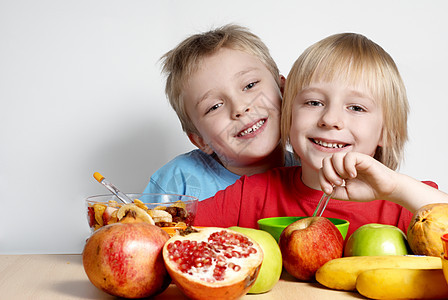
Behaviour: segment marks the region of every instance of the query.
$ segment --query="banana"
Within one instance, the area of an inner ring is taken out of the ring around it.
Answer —
[[[169,213],[163,210],[159,210],[153,209],[155,210],[148,210],[148,214],[151,216],[155,223],[156,222],[168,222],[168,223],[172,222],[172,215]]]
[[[364,271],[358,275],[356,283],[356,288],[361,295],[373,299],[448,299],[448,285],[441,269],[375,269]]]
[[[419,269],[442,269],[442,263],[440,257],[420,256],[405,256],[388,255],[384,256],[357,256],[337,258],[329,261],[316,271],[316,280],[323,285],[330,288],[340,290],[356,290],[356,278],[361,272],[372,269],[385,268],[396,268]]]
[[[142,221],[150,224],[155,225],[155,221],[152,218],[146,211],[139,207],[134,204],[125,204],[118,210],[117,215],[118,220],[123,220],[121,219],[125,216],[128,211],[132,211],[135,213],[135,217],[140,219]]]

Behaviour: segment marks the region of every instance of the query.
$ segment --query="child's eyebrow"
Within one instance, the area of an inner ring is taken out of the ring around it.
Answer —
[[[234,78],[239,78],[245,75],[246,74],[251,72],[260,70],[260,68],[256,67],[250,67],[235,73]],[[195,107],[199,106],[201,102],[202,102],[208,98],[211,93],[212,95],[212,90],[209,90],[203,94],[199,99],[200,100],[196,103]]]
[[[308,87],[304,88],[298,92],[296,96],[301,96],[307,93],[314,93],[312,92],[319,93],[324,93],[323,89],[316,87]]]
[[[203,94],[199,99],[200,100],[196,103],[195,107],[197,107],[212,94],[212,90],[209,90]]]
[[[348,93],[346,94],[352,97],[356,97],[360,98],[367,99],[375,103],[376,102],[374,98],[369,94],[364,92],[362,92],[356,89],[348,88]],[[323,93],[325,92],[324,89],[317,87],[309,86],[311,87],[306,87],[302,89],[299,93],[300,94],[311,92],[316,92]]]
[[[233,76],[236,78],[238,78],[244,76],[244,75],[253,71],[256,71],[261,70],[257,67],[249,67],[249,68],[242,70],[238,72]]]
[[[300,92],[300,93],[309,92],[321,92],[322,90],[321,88],[313,87],[307,87],[303,88]]]
[[[349,96],[360,98],[367,100],[368,100],[374,104],[376,104],[376,101],[374,97],[367,93],[363,92],[353,89],[354,90],[350,90],[348,94],[349,94]]]

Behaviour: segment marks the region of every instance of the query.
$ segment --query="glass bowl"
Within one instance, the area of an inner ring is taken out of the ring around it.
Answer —
[[[154,194],[131,193],[126,194],[130,199],[134,199],[133,205],[137,206],[137,210],[143,214],[139,215],[145,219],[153,219],[156,225],[168,232],[171,236],[175,234],[177,229],[184,229],[192,224],[196,214],[198,199],[192,196],[171,194]],[[87,220],[92,233],[103,226],[118,222],[123,216],[125,208],[122,207],[130,204],[124,204],[113,194],[107,195],[97,195],[89,197],[85,199],[87,214]],[[151,218],[145,215],[148,214]]]
[[[443,245],[444,252],[442,258],[442,266],[444,275],[447,282],[448,284],[448,233],[441,235],[441,237]]]

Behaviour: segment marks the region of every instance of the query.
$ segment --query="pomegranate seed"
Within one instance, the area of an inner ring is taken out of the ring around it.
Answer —
[[[241,270],[241,266],[237,265],[235,265],[232,269],[236,272],[239,272],[237,271]]]
[[[237,258],[241,258],[241,253],[237,251],[233,251],[231,252],[233,257]]]
[[[217,261],[216,265],[218,266],[216,267],[225,267],[226,263],[225,261]]]
[[[255,248],[251,247],[249,250],[250,255],[251,254],[253,254],[257,253],[257,250]]]
[[[180,270],[185,273],[186,272],[188,271],[189,267],[187,264],[180,264],[179,267]]]
[[[167,249],[170,253],[173,248],[173,243],[169,243],[167,246]]]
[[[219,263],[220,260],[221,262],[226,260],[224,256],[222,255],[218,255],[216,258],[216,259]]]

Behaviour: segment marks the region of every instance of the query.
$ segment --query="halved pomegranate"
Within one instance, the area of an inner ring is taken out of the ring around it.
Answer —
[[[193,299],[236,299],[247,293],[257,278],[263,259],[263,250],[255,241],[240,233],[223,228],[207,227],[186,235],[175,235],[166,242],[163,249],[163,256],[167,270],[175,284],[189,297]]]

